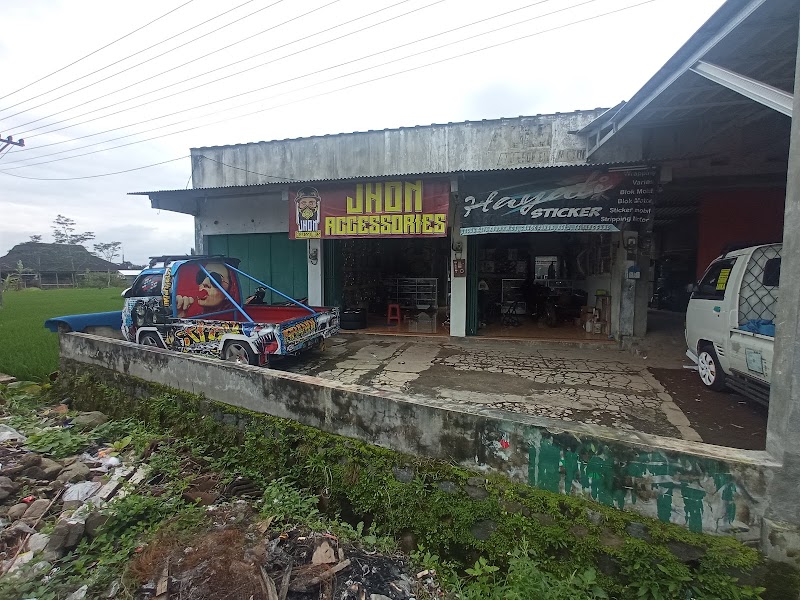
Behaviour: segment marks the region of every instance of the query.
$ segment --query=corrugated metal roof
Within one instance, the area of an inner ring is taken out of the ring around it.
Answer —
[[[239,185],[150,191],[130,192],[126,195],[145,195],[180,192],[185,193],[214,190],[226,190],[259,187],[281,186],[297,184],[306,184],[353,181],[376,180],[400,177],[441,177],[451,175],[470,175],[497,173],[505,171],[515,171],[585,167],[589,168],[602,167],[628,167],[633,168],[646,166],[642,161],[632,162],[579,163],[525,166],[491,169],[451,171],[441,172],[395,173],[376,176],[358,176],[329,179],[295,180],[290,180]]]
[[[335,137],[343,136],[358,135],[366,133],[376,133],[384,131],[394,131],[409,130],[452,125],[478,124],[485,123],[509,121],[520,119],[528,119],[559,116],[564,115],[570,115],[578,113],[589,113],[609,110],[603,107],[599,107],[594,109],[580,109],[569,112],[560,112],[530,115],[522,115],[514,117],[503,117],[492,119],[470,120],[442,123],[434,123],[427,125],[422,125],[406,126],[373,130],[346,132],[271,140],[265,140],[254,142],[248,142],[191,148],[190,150],[201,150],[261,144]]]

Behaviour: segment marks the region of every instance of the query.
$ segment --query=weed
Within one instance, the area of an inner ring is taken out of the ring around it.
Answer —
[[[30,435],[26,443],[26,447],[31,450],[52,456],[57,459],[73,455],[90,444],[90,439],[88,435],[74,432],[69,429],[61,427],[49,427],[41,430]]]

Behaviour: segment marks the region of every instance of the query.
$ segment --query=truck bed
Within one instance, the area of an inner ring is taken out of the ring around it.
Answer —
[[[244,309],[255,323],[265,323],[276,324],[312,316],[311,312],[301,307],[293,306],[246,305]],[[230,312],[208,318],[212,320],[225,321],[230,321],[244,323],[248,321],[237,311],[230,311]],[[309,307],[319,313],[331,312],[331,308],[321,307]],[[204,315],[199,315],[191,319],[200,320],[204,320]]]

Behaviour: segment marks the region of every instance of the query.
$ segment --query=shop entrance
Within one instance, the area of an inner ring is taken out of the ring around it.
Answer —
[[[449,254],[448,237],[434,238],[405,238],[397,239],[383,238],[334,240],[326,245],[326,271],[333,275],[332,284],[327,287],[326,303],[340,306],[342,328],[346,330],[358,330],[365,333],[449,335]]]
[[[503,233],[479,235],[470,238],[470,252],[475,251],[477,260],[470,262],[475,272],[469,283],[476,287],[477,304],[471,309],[477,313],[477,335],[488,337],[564,340],[607,340],[611,332],[611,293],[612,241],[611,234],[568,233]]]

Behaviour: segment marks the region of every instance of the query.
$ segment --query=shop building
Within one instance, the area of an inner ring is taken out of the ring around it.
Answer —
[[[237,256],[247,271],[297,298],[342,307],[345,326],[384,333],[427,334],[608,341],[645,334],[648,291],[647,245],[654,218],[653,204],[658,184],[658,169],[643,163],[586,163],[586,138],[579,132],[607,112],[598,110],[326,136],[192,150],[194,189],[148,192],[153,207],[195,215],[197,252]]]

